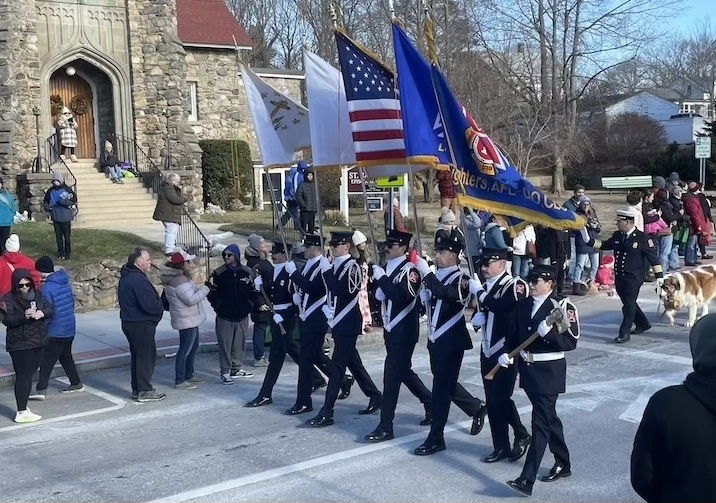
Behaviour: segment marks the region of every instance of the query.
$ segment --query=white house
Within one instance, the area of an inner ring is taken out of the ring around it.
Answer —
[[[620,100],[605,108],[605,113],[608,121],[619,115],[630,113],[646,116],[656,121],[668,121],[671,116],[679,113],[679,106],[673,102],[656,95],[651,92],[644,90]]]

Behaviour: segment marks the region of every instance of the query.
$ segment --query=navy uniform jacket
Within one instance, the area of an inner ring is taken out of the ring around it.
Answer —
[[[464,310],[470,299],[469,284],[469,276],[463,273],[457,265],[452,267],[438,270],[441,280],[432,272],[426,275],[425,280],[426,288],[430,291],[432,312],[431,325],[428,337],[435,345],[460,350],[467,350],[473,347],[464,317]]]
[[[645,275],[645,260],[651,265],[656,277],[661,277],[663,272],[658,258],[656,246],[653,240],[637,229],[634,229],[629,235],[618,230],[606,241],[593,240],[593,247],[603,250],[614,250],[615,262],[614,266],[615,274],[615,280],[619,281],[623,280],[636,281],[641,284]]]
[[[281,315],[285,321],[292,320],[296,313],[296,309],[293,303],[293,295],[295,288],[283,264],[276,264],[274,269],[270,287],[267,292],[272,301],[275,313]]]
[[[337,268],[333,266],[323,274],[329,293],[328,299],[329,305],[333,310],[333,319],[330,323],[333,337],[345,335],[356,336],[362,334],[363,322],[362,314],[358,302],[359,292],[362,281],[362,270],[353,258],[347,258]]]
[[[324,335],[328,328],[327,321],[322,309],[326,302],[326,291],[320,268],[320,262],[321,256],[308,260],[302,271],[297,270],[291,275],[291,279],[298,288],[300,298],[299,313],[299,317],[302,321],[301,329],[308,332],[322,332]]]
[[[387,340],[394,342],[406,342],[417,343],[419,336],[419,300],[418,296],[422,279],[416,268],[406,257],[402,262],[397,265],[390,275],[382,276],[377,282],[377,286],[381,291],[384,298],[381,302],[383,318],[383,326]]]
[[[492,370],[501,354],[508,352],[507,348],[513,348],[517,346],[517,325],[515,317],[515,310],[518,302],[527,296],[528,286],[526,282],[520,278],[515,278],[505,271],[495,282],[488,291],[478,292],[479,307],[485,316],[486,322],[482,329],[481,353],[487,361],[481,367],[483,377]]]
[[[534,317],[531,316],[534,299],[530,296],[518,302],[516,316],[518,329],[517,334],[516,346],[510,347],[510,351],[529,338],[536,331],[540,323],[545,320],[552,310],[562,302],[566,302],[566,307],[570,328],[563,332],[558,332],[556,326],[544,337],[538,337],[521,355],[516,357],[520,376],[520,387],[529,393],[546,394],[556,394],[565,392],[566,384],[566,362],[563,352],[575,349],[579,336],[579,321],[576,307],[566,298],[554,293],[541,304]]]

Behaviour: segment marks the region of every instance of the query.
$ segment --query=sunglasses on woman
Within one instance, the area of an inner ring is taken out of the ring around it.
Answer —
[[[31,283],[29,282],[20,282],[18,285],[20,289],[29,289],[31,285]]]

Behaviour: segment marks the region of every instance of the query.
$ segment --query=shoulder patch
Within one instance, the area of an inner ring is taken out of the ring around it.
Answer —
[[[638,244],[635,240],[632,245],[634,249],[638,248]]]
[[[576,313],[575,309],[572,309],[568,308],[567,311],[567,318],[570,323],[575,323],[576,321]]]
[[[526,289],[524,284],[523,283],[518,281],[515,285],[515,291],[518,295],[522,295],[526,293]]]
[[[649,238],[647,242],[648,246],[651,248],[653,248],[655,246],[654,242],[652,238]]]
[[[420,276],[418,272],[414,269],[413,269],[409,272],[408,279],[411,283],[419,283],[420,281]]]

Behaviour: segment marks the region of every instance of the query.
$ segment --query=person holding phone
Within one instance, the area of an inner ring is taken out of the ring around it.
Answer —
[[[17,408],[15,422],[22,423],[36,422],[42,417],[31,412],[27,405],[32,385],[32,377],[40,365],[44,348],[48,342],[47,320],[53,316],[53,307],[36,288],[31,273],[28,269],[17,269],[13,272],[11,280],[12,290],[2,298],[3,323],[7,328],[5,346],[11,357],[16,375],[14,389]]]

